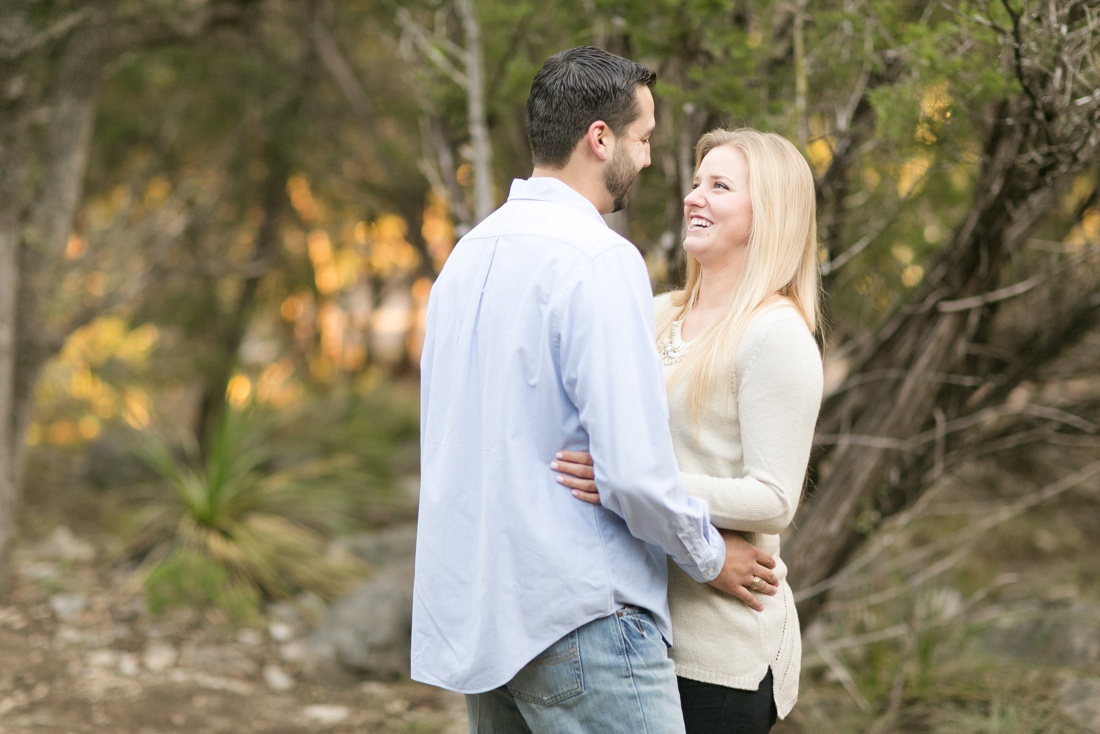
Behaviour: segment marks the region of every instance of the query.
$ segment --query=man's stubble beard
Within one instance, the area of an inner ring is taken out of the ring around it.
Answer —
[[[620,155],[621,148],[617,148],[604,174],[604,181],[606,189],[613,199],[613,212],[618,212],[625,208],[629,200],[629,192],[634,181],[641,169],[634,169],[632,162],[624,152]]]

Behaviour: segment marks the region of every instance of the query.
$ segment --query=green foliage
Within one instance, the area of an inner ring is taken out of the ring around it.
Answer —
[[[180,459],[166,442],[146,433],[138,453],[171,489],[170,501],[155,504],[139,516],[134,536],[135,551],[143,548],[154,558],[165,555],[146,580],[152,611],[172,603],[213,604],[234,618],[263,598],[291,598],[306,590],[327,599],[345,591],[365,570],[350,556],[330,554],[328,539],[347,520],[348,489],[362,481],[349,455],[287,459],[280,456],[269,421],[258,409],[227,410],[202,457],[193,443]]]
[[[219,564],[205,554],[187,547],[178,547],[152,570],[145,582],[147,608],[152,615],[157,616],[172,608],[189,607],[208,604],[225,614],[230,621],[239,624],[247,624],[256,622],[260,599],[254,587],[236,580],[224,565]]]
[[[800,701],[789,720],[775,729],[778,734],[821,731],[827,726],[834,731],[916,731],[949,734],[1028,734],[1039,731],[1072,734],[1082,731],[1062,714],[1057,698],[1061,679],[1055,667],[1030,661],[1013,661],[982,647],[975,639],[989,619],[980,611],[939,620],[928,620],[930,592],[918,590],[897,600],[889,609],[881,609],[873,627],[868,628],[856,620],[868,621],[868,608],[831,618],[830,633],[875,638],[875,630],[907,619],[913,625],[902,640],[892,637],[859,645],[840,645],[841,650],[828,669],[844,671],[852,677],[843,689],[835,677],[821,673],[809,647]],[[858,696],[863,705],[852,705],[852,696]]]
[[[922,732],[950,734],[1029,734],[1037,732],[1084,734],[1081,726],[1066,715],[1065,681],[1094,675],[1098,667],[1088,642],[1095,619],[1096,587],[1077,582],[1075,567],[1063,559],[1093,557],[1096,549],[1095,490],[1030,508],[995,528],[981,531],[982,522],[1050,478],[1052,467],[1034,455],[1024,454],[970,469],[941,486],[924,513],[916,513],[873,534],[863,554],[839,578],[827,611],[803,634],[806,643],[800,700],[789,720],[776,727],[776,734],[820,732]],[[1046,454],[1052,462],[1073,461],[1073,453],[1062,446]]]
[[[308,461],[315,456],[341,456],[351,463],[349,470],[356,478],[355,507],[342,507],[343,519],[354,518],[368,522],[372,519],[363,514],[369,508],[389,507],[397,513],[414,511],[411,506],[403,510],[396,481],[403,476],[416,475],[419,470],[419,393],[417,384],[386,381],[365,391],[346,387],[307,401],[287,414],[276,429],[273,438],[281,447],[280,454],[284,461]]]

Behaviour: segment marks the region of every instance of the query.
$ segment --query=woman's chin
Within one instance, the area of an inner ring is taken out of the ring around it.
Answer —
[[[682,247],[685,253],[698,259],[702,256],[706,256],[710,244],[705,237],[700,233],[689,233],[685,236]]]

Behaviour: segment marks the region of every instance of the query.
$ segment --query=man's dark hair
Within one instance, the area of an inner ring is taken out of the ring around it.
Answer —
[[[637,118],[638,110],[635,94],[639,85],[652,86],[657,78],[655,72],[636,63],[595,47],[578,47],[561,51],[548,59],[534,78],[526,109],[526,122],[534,165],[560,169],[566,165],[576,145],[593,122],[601,120],[607,123],[613,133],[619,134]]]

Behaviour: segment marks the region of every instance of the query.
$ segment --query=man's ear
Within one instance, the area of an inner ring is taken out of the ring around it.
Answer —
[[[608,160],[612,153],[612,143],[614,136],[609,126],[603,120],[597,120],[590,125],[585,136],[585,141],[589,149],[596,158],[601,161]]]

